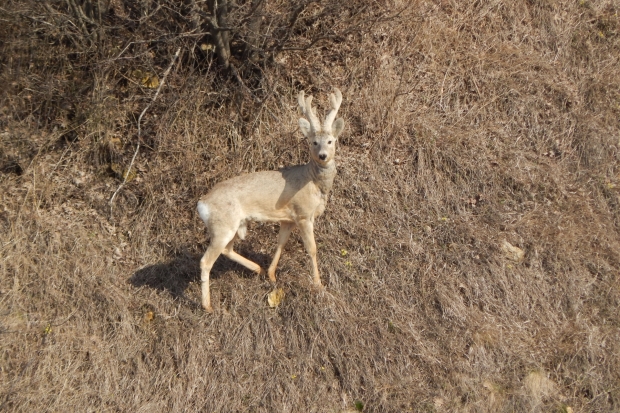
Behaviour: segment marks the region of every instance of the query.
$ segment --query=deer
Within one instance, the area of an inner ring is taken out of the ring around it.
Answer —
[[[277,222],[280,226],[275,253],[267,272],[270,282],[276,283],[276,269],[284,246],[294,228],[298,227],[306,251],[310,258],[313,282],[318,289],[323,289],[317,262],[317,249],[314,234],[315,219],[322,215],[337,172],[335,160],[335,146],[338,137],[344,129],[344,120],[336,117],[342,101],[342,93],[335,87],[334,92],[329,95],[330,108],[322,125],[312,107],[312,96],[305,97],[303,90],[298,93],[298,103],[304,117],[299,119],[298,124],[309,145],[310,159],[308,163],[273,171],[263,171],[240,175],[216,184],[197,204],[197,212],[210,234],[210,241],[207,249],[200,261],[202,306],[207,312],[212,313],[209,278],[211,270],[216,260],[221,254],[261,276],[265,274],[261,266],[234,251],[233,244],[236,238],[245,239],[248,221]]]

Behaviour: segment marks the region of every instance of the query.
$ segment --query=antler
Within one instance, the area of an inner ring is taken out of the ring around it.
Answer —
[[[333,121],[335,120],[337,113],[342,102],[342,94],[340,90],[334,87],[334,93],[330,94],[329,97],[331,108],[325,118],[324,124],[324,131],[331,131]]]
[[[313,110],[311,105],[313,97],[309,95],[306,99],[303,91],[300,91],[298,98],[298,102],[303,114],[308,120],[314,132],[321,131],[321,125],[316,115]]]

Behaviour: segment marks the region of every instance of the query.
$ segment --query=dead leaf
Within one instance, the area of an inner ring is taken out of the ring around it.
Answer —
[[[121,150],[123,145],[121,140],[119,137],[113,136],[109,138],[108,144],[117,150]]]
[[[141,80],[141,84],[146,87],[149,88],[157,88],[159,85],[159,81],[158,76],[152,73],[148,72],[146,72],[142,78]]]
[[[124,257],[123,256],[121,249],[117,247],[115,247],[113,254],[113,258],[116,260],[120,260]]]
[[[525,253],[523,250],[510,244],[508,241],[504,240],[501,247],[503,252],[505,253],[506,258],[510,260],[515,262],[519,262],[523,261]]]
[[[130,182],[136,178],[136,174],[135,169],[128,171],[128,169],[123,169],[121,165],[117,163],[111,163],[110,166],[111,170],[121,179],[126,179],[126,182]]]
[[[138,81],[139,81],[142,86],[149,88],[157,88],[159,85],[159,80],[157,75],[149,72],[137,69],[131,72],[131,76]]]
[[[285,294],[284,290],[281,288],[279,288],[274,290],[268,294],[268,303],[271,308],[274,308],[280,305],[280,304],[284,298]]]

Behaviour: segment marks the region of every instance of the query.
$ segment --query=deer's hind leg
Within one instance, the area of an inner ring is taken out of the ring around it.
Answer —
[[[212,234],[210,244],[200,261],[201,277],[202,307],[208,312],[213,312],[213,309],[211,305],[210,294],[210,285],[209,280],[210,276],[210,272],[215,262],[221,253],[223,253],[227,245],[232,242],[235,235],[234,231],[227,234]]]
[[[234,237],[227,245],[223,250],[222,253],[224,255],[228,258],[240,264],[254,272],[258,273],[260,275],[264,275],[264,270],[256,263],[242,256],[233,250]]]

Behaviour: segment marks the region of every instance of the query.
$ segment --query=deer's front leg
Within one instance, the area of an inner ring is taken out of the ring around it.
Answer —
[[[317,263],[317,257],[316,259],[317,252],[315,240],[313,230],[313,221],[309,220],[302,220],[297,223],[300,229],[300,232],[305,248],[311,259],[312,270],[313,274],[313,280],[315,285],[319,287],[322,286]]]

